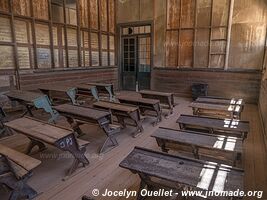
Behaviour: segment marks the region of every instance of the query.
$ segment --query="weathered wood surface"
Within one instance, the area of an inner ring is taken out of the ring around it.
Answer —
[[[242,107],[239,105],[234,105],[228,104],[230,105],[221,104],[205,103],[199,102],[195,101],[197,102],[192,102],[190,105],[190,107],[192,107],[194,116],[195,115],[198,115],[218,117],[224,117],[235,118],[240,119],[242,110]]]
[[[72,131],[67,129],[63,129],[47,123],[39,121],[26,117],[22,118],[19,118],[15,120],[5,123],[6,126],[25,135],[29,137],[31,137],[44,141],[49,144],[54,145],[56,141],[69,135],[73,133]]]
[[[86,149],[85,146],[89,144],[89,142],[81,140],[82,139],[77,140],[74,134],[74,131],[69,129],[60,127],[55,125],[52,125],[42,121],[32,118],[25,117],[17,119],[11,121],[4,124],[13,130],[26,136],[30,139],[30,142],[26,153],[31,153],[32,149],[36,146],[38,146],[40,152],[46,149],[45,143],[52,145],[63,151],[68,151],[74,157],[74,161],[72,165],[67,172],[67,176],[68,176],[75,172],[81,163],[84,167],[89,164],[89,160],[85,157],[85,153]]]
[[[139,107],[140,111],[144,114],[146,113],[144,112],[148,110],[150,111],[154,111],[152,112],[156,113],[156,117],[157,119],[155,123],[154,123],[155,125],[162,120],[161,113],[162,115],[162,111],[160,105],[160,101],[155,99],[151,99],[139,97],[133,96],[120,96],[116,98],[122,103],[134,105]]]
[[[33,103],[34,101],[35,100],[40,97],[45,96],[42,94],[28,91],[18,90],[13,90],[5,94],[7,96],[11,99],[23,101],[29,103]]]
[[[106,109],[117,110],[129,113],[129,112],[133,112],[137,110],[138,108],[139,107],[128,105],[127,105],[119,103],[104,101],[101,101],[93,103],[94,106],[104,108]]]
[[[142,125],[142,120],[139,108],[136,106],[128,105],[119,103],[104,101],[100,101],[93,103],[93,106],[99,108],[110,110],[113,116],[117,116],[116,117],[123,128],[127,127],[126,126],[125,118],[131,119],[134,123],[134,126],[137,127],[135,132],[133,133],[133,137],[135,137],[140,134],[139,133],[143,132],[144,129]]]
[[[237,105],[244,106],[245,104],[245,103],[243,99],[233,98],[227,99],[229,98],[218,97],[207,96],[203,97],[198,97],[196,100],[197,102],[206,103],[222,104],[225,105]]]
[[[197,128],[203,129],[201,128],[206,129],[211,133],[217,134],[217,132],[221,131],[225,134],[228,134],[237,137],[245,139],[246,138],[250,128],[249,126],[249,122],[247,121],[243,121],[232,119],[220,119],[204,117],[195,116],[187,115],[179,115],[181,116],[177,119],[177,123],[179,123],[181,129],[190,129],[194,128],[199,129]]]
[[[68,104],[61,104],[63,105],[54,106],[52,107],[60,113],[64,115],[64,113],[68,113],[74,116],[81,117],[94,120],[98,120],[104,117],[109,117],[111,114],[108,112],[101,110],[100,110],[93,108],[81,106],[72,105]]]
[[[169,115],[170,114],[174,113],[173,112],[173,107],[175,107],[174,98],[174,97],[173,93],[169,93],[156,91],[150,90],[141,90],[140,93],[141,94],[143,98],[157,99],[159,100],[161,104],[165,104],[169,107],[170,111]]]
[[[143,184],[147,184],[145,176],[158,178],[162,180],[161,184],[164,184],[163,180],[166,180],[174,184],[169,185],[165,185],[167,187],[178,190],[183,186],[189,186],[195,189],[202,190],[212,190],[217,187],[213,181],[209,184],[204,184],[207,177],[202,173],[207,170],[211,170],[214,172],[211,178],[211,180],[218,178],[218,174],[225,174],[225,177],[221,180],[223,184],[220,190],[227,191],[243,190],[243,182],[244,174],[243,170],[242,170],[225,165],[223,166],[217,163],[213,163],[192,159],[185,157],[179,156],[175,156],[146,149],[135,147],[133,151],[120,163],[120,167],[128,169],[135,173],[137,173],[141,176]],[[161,185],[155,182],[154,185]]]
[[[41,164],[41,161],[31,157],[25,154],[12,149],[4,145],[0,144],[0,154],[6,157],[7,159],[12,161],[24,169],[29,172]]]
[[[62,92],[66,92],[76,87],[72,86],[64,85],[62,83],[62,85],[60,84],[48,84],[50,85],[46,84],[48,85],[43,85],[38,87],[41,91],[44,90],[42,91],[47,91]]]
[[[176,130],[165,128],[158,128],[151,136],[156,139],[158,144],[161,148],[163,152],[168,152],[169,150],[173,150],[184,151],[192,153],[196,159],[201,159],[202,156],[206,156],[211,157],[220,162],[224,162],[227,164],[235,164],[236,160],[240,160],[243,151],[242,144],[242,140],[237,138],[220,135],[216,136],[199,132],[193,132]]]

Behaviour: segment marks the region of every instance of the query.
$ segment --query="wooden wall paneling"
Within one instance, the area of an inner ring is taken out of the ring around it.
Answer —
[[[7,12],[9,12],[9,0],[1,0],[0,3],[0,11]]]
[[[194,13],[195,9],[195,1],[193,0],[181,0],[181,20],[180,27],[183,28],[193,28],[194,26],[194,21],[195,17]]]
[[[89,26],[89,20],[88,15],[89,17],[88,9],[88,5],[89,1],[87,0],[79,0],[79,15],[80,23],[81,27],[85,27],[88,28]]]
[[[165,92],[172,91],[178,96],[191,97],[191,85],[194,83],[207,83],[209,86],[208,95],[215,96],[219,96],[226,97],[230,98],[234,96],[237,97],[244,98],[247,103],[257,103],[260,89],[261,73],[240,72],[218,71],[209,71],[191,70],[163,69],[159,69],[155,68],[152,72],[152,89],[154,89]]]
[[[101,29],[103,31],[107,31],[108,29],[108,27],[107,10],[108,12],[107,7],[107,0],[100,0],[100,13]]]
[[[167,0],[167,29],[178,29],[180,26],[179,22],[180,20],[180,1],[182,0]]]
[[[51,0],[48,0],[48,6],[49,22],[49,31],[50,43],[51,59],[51,67],[54,68],[55,68],[54,53],[54,42],[53,35],[54,37],[53,30],[52,15],[52,11]]]
[[[98,0],[90,0],[90,27],[93,29],[98,29],[99,25],[98,27]]]
[[[11,19],[7,17],[1,16],[0,14],[0,42],[8,42],[10,43],[14,41],[12,41],[11,26]]]
[[[211,1],[213,0],[197,0],[197,6],[196,4],[197,10],[196,23],[196,27],[208,27],[210,26],[211,14]]]
[[[232,23],[231,40],[230,48],[229,53],[229,68],[234,69],[246,69],[261,70],[262,64],[262,60],[264,53],[265,42],[266,28],[266,23],[267,15],[266,2],[259,0],[235,0]]]
[[[106,11],[107,9],[107,33],[108,31],[107,38],[107,48],[108,52],[107,59],[107,66],[110,66],[110,40],[109,42],[110,38],[109,36],[110,34],[110,27],[109,22],[110,22],[109,18],[111,17],[109,13],[110,10],[109,5],[110,7],[109,0],[106,0],[107,7]]]
[[[92,58],[92,66],[99,66],[99,43],[98,39],[99,41],[98,33],[93,33],[93,31],[90,35],[91,40],[91,44]]]
[[[88,1],[87,8],[88,6],[87,10],[88,8],[88,22],[89,30],[88,35],[89,51],[89,55],[90,59],[89,62],[89,66],[92,66],[92,54],[91,39],[91,4],[90,6],[91,2],[92,1]]]
[[[77,0],[76,6],[77,14],[78,18],[77,16],[77,36],[78,52],[78,65],[76,67],[82,66],[82,60],[81,51],[82,53],[81,48],[81,21],[79,17],[80,16],[79,1],[80,0]]]
[[[178,65],[180,67],[192,67],[193,61],[193,37],[193,30],[181,30],[180,32],[180,36],[179,53],[180,57]]]
[[[51,0],[52,20],[53,22],[58,23],[64,23],[64,21],[63,0]]]
[[[211,57],[212,57],[211,53],[211,49],[212,35],[212,28],[210,28],[209,43],[209,48],[208,63],[208,68],[212,67],[210,66],[211,64]],[[214,0],[211,0],[211,5],[210,14],[211,18],[210,16],[209,26],[211,26],[213,22],[213,10]]]
[[[14,48],[13,46],[1,45],[0,46],[0,69],[14,69],[15,62],[14,61]]]
[[[49,16],[48,7],[49,7],[48,0],[32,0],[33,8],[33,16],[37,18],[38,19],[49,20]]]
[[[77,26],[77,19],[78,21],[77,16],[77,0],[65,0],[65,10],[66,20],[66,24]]]
[[[115,22],[115,4],[114,0],[108,0],[108,10],[109,26],[109,32],[114,33],[115,33],[115,25],[116,27]]]
[[[64,20],[64,24],[62,36],[64,39],[63,38],[64,42],[63,45],[64,47],[63,54],[64,66],[68,68],[69,66],[68,50],[68,45],[67,47],[68,41],[67,30],[66,26],[67,20],[67,13],[65,8],[66,6],[66,0],[63,0],[63,8]]]
[[[171,67],[177,67],[178,51],[178,31],[167,31],[166,34],[166,66]]]
[[[230,1],[228,0],[218,0],[220,1],[215,0],[213,3],[213,19],[212,26],[227,26],[227,25],[229,14]]]
[[[98,12],[98,25],[99,29],[98,34],[98,39],[99,45],[98,43],[99,47],[99,65],[102,66],[102,47],[101,49],[102,45],[102,41],[101,32],[102,32],[101,27],[102,29],[101,22],[101,0],[98,0],[98,8],[97,6]]]
[[[30,7],[30,0],[13,0],[13,5],[12,7],[14,15],[16,15],[29,16],[29,17],[31,16]]]
[[[197,29],[196,32],[195,43],[194,41],[195,47],[194,45],[195,51],[195,67],[200,68],[207,68],[208,66],[209,45],[209,36],[210,32],[209,29]]]

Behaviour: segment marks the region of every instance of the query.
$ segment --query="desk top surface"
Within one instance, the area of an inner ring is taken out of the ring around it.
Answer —
[[[178,156],[172,156],[172,155],[141,148],[135,147],[135,149],[120,163],[120,167],[124,168],[151,176],[160,178],[171,181],[175,183],[180,183],[199,188],[206,190],[214,190],[214,188],[221,189],[225,191],[234,191],[238,189],[241,190],[243,189],[243,180],[244,174],[242,170],[236,169],[229,166],[192,159],[186,157]],[[220,181],[223,185],[217,185],[213,182],[207,184],[207,179],[211,178],[215,180],[220,173]],[[205,172],[211,172],[209,173],[203,173]],[[216,188],[221,187],[223,188]]]

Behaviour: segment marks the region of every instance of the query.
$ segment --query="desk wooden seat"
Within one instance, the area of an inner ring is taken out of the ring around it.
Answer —
[[[69,82],[71,83],[63,83],[59,85],[61,85],[70,86],[68,87],[73,87],[77,88],[77,92],[76,96],[79,97],[94,97],[94,99],[99,100],[98,92],[96,86],[92,85],[90,85],[82,83],[73,83]]]
[[[156,91],[148,90],[141,90],[139,93],[141,94],[143,98],[157,99],[159,100],[161,104],[163,104],[167,105],[170,110],[169,114],[171,114],[173,113],[173,109],[175,106],[174,100],[174,96],[173,93],[169,93]]]
[[[37,192],[27,184],[27,181],[32,174],[32,170],[34,169],[41,164],[41,161],[26,155],[22,153],[0,144],[0,166],[1,164],[0,173],[0,184],[3,184],[9,187],[12,191],[10,198],[11,199],[17,196],[19,198],[28,197],[26,198],[31,199],[37,195]]]
[[[77,92],[77,88],[75,87],[62,84],[55,83],[57,84],[50,84],[39,86],[38,88],[41,92],[45,94],[52,100],[52,96],[53,97],[51,93],[53,92],[56,93],[61,93],[65,94],[66,98],[67,96],[68,98],[72,104],[77,104],[76,98]],[[65,99],[61,97],[60,97],[60,99]],[[59,98],[58,95],[57,98]]]
[[[168,154],[154,151],[138,147],[135,147],[133,151],[120,163],[120,167],[127,169],[134,173],[137,173],[141,179],[139,192],[137,199],[145,199],[140,195],[140,191],[148,187],[152,190],[157,188],[172,189],[176,192],[183,190],[188,187],[192,190],[203,191],[229,191],[243,190],[243,186],[244,174],[243,170],[226,165],[193,159],[181,156],[175,156]],[[208,184],[206,179],[215,180],[219,178],[222,184],[216,184],[217,181],[212,181]],[[223,196],[218,199],[230,199],[232,198]],[[240,197],[232,197],[237,199]],[[208,171],[209,173],[204,173]]]
[[[178,118],[177,122],[182,130],[185,129],[203,131],[207,131],[212,134],[217,134],[221,135],[221,134],[234,137],[242,138],[243,140],[246,138],[249,131],[249,122],[247,121],[242,121],[234,119],[220,119],[204,117],[195,116],[187,115],[182,115]]]
[[[242,109],[240,105],[233,105],[219,104],[205,103],[199,102],[195,101],[197,102],[192,102],[190,105],[190,107],[192,107],[194,116],[195,115],[202,116],[207,116],[223,118],[240,119],[241,117],[241,115]]]
[[[34,107],[39,109],[43,109],[44,110],[51,115],[50,121],[55,121],[58,116],[58,113],[54,110],[53,110],[51,106],[51,102],[47,95],[40,94],[35,92],[26,91],[18,90],[13,90],[5,94],[11,101],[15,101],[19,103],[24,106],[25,106],[26,110],[26,112],[24,112],[22,116],[25,116],[28,112],[30,116],[33,116],[32,110]]]
[[[201,96],[196,99],[196,102],[207,103],[215,104],[230,105],[240,105],[242,109],[242,111],[243,111],[245,104],[244,100],[239,98],[227,98],[211,96]]]
[[[138,107],[119,103],[104,101],[98,101],[93,104],[94,107],[105,109],[111,111],[112,115],[116,116],[116,119],[117,117],[119,123],[121,124],[123,128],[127,126],[126,125],[124,119],[127,118],[131,119],[134,122],[137,129],[134,133],[133,136],[135,137],[141,132],[143,132],[142,120],[140,112]]]
[[[0,107],[0,135],[5,132],[6,129],[4,125],[4,122],[6,118],[6,115],[2,107]]]
[[[242,146],[242,140],[237,138],[220,135],[216,136],[215,135],[207,134],[199,132],[192,132],[176,130],[165,128],[158,128],[151,136],[156,139],[157,143],[161,148],[163,152],[167,152],[170,150],[177,150],[182,152],[191,153],[193,154],[194,158],[199,159],[206,160],[207,158],[213,161],[232,165],[236,166],[236,161],[241,160],[242,152],[243,151]]]
[[[112,148],[118,146],[118,142],[114,136],[114,134],[119,132],[121,128],[113,126],[110,125],[111,121],[111,113],[101,110],[94,108],[87,107],[83,106],[78,106],[67,104],[57,106],[53,107],[56,110],[62,115],[66,117],[69,123],[76,132],[80,135],[82,135],[82,130],[78,127],[82,124],[90,123],[95,124],[97,124],[104,131],[107,136],[107,138],[102,147],[100,151],[100,153],[106,152],[108,145],[107,147],[108,142],[112,142]],[[111,149],[110,147],[109,150]]]
[[[151,99],[139,97],[131,96],[120,96],[116,98],[120,101],[120,103],[130,104],[133,105],[138,106],[141,112],[144,113],[148,110],[156,113],[156,119],[157,117],[155,124],[156,124],[162,120],[161,113],[162,115],[162,111],[160,105],[160,101],[155,99]]]
[[[49,124],[45,122],[31,118],[25,117],[23,118],[15,119],[15,120],[5,123],[6,126],[12,129],[17,132],[22,134],[28,137],[31,141],[28,147],[27,151],[28,155],[34,147],[34,146],[38,146],[40,151],[46,149],[45,143],[49,144],[58,148],[64,151],[68,151],[70,153],[74,156],[74,160],[73,164],[69,170],[67,174],[69,175],[73,173],[77,169],[79,164],[82,163],[84,167],[85,165],[90,164],[84,154],[86,150],[85,146],[79,146],[77,139],[76,139],[73,131],[69,129],[64,129],[64,128]],[[86,145],[90,142],[84,142],[83,145]]]
[[[108,94],[109,95],[109,99],[110,101],[114,101],[115,99],[114,87],[112,83],[100,83],[94,82],[90,82],[88,83],[84,83],[88,85],[96,86],[98,93]]]

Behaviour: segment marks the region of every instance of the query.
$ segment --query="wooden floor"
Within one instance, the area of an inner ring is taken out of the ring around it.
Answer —
[[[133,174],[127,170],[118,167],[121,162],[135,146],[140,146],[160,150],[157,146],[154,138],[149,137],[159,126],[175,128],[179,128],[175,122],[180,114],[192,114],[191,110],[188,106],[191,100],[180,98],[175,98],[178,104],[175,108],[174,113],[170,118],[164,119],[158,126],[154,127],[151,124],[154,118],[147,118],[144,122],[144,133],[135,139],[130,136],[134,129],[130,127],[123,130],[117,137],[120,146],[103,155],[98,155],[98,151],[105,138],[104,132],[95,126],[84,126],[82,128],[87,134],[81,138],[91,141],[91,143],[88,147],[87,152],[87,156],[91,163],[87,168],[82,168],[72,177],[65,181],[61,181],[65,171],[72,162],[72,158],[67,154],[52,147],[42,153],[34,154],[33,157],[43,160],[41,166],[36,169],[32,178],[30,179],[29,184],[38,191],[39,195],[36,199],[43,200],[51,199],[56,200],[62,199],[67,200],[73,200],[80,199],[84,194],[92,197],[92,190],[96,188],[102,193],[106,188],[113,191],[126,189],[129,190],[137,190],[140,181],[138,176]],[[246,105],[242,118],[244,120],[249,120],[251,129],[247,139],[244,145],[244,155],[243,159],[245,172],[245,176],[244,185],[246,190],[264,190],[263,199],[267,199],[267,156],[262,137],[262,129],[257,107],[256,105]],[[21,135],[16,134],[7,138],[3,138],[0,142],[17,149],[21,151],[25,151],[26,146],[28,139]],[[111,197],[107,198],[101,197],[96,197],[93,199],[125,199],[125,197]],[[62,119],[60,123],[67,126],[67,123]],[[3,196],[2,197],[0,192],[1,200]]]

